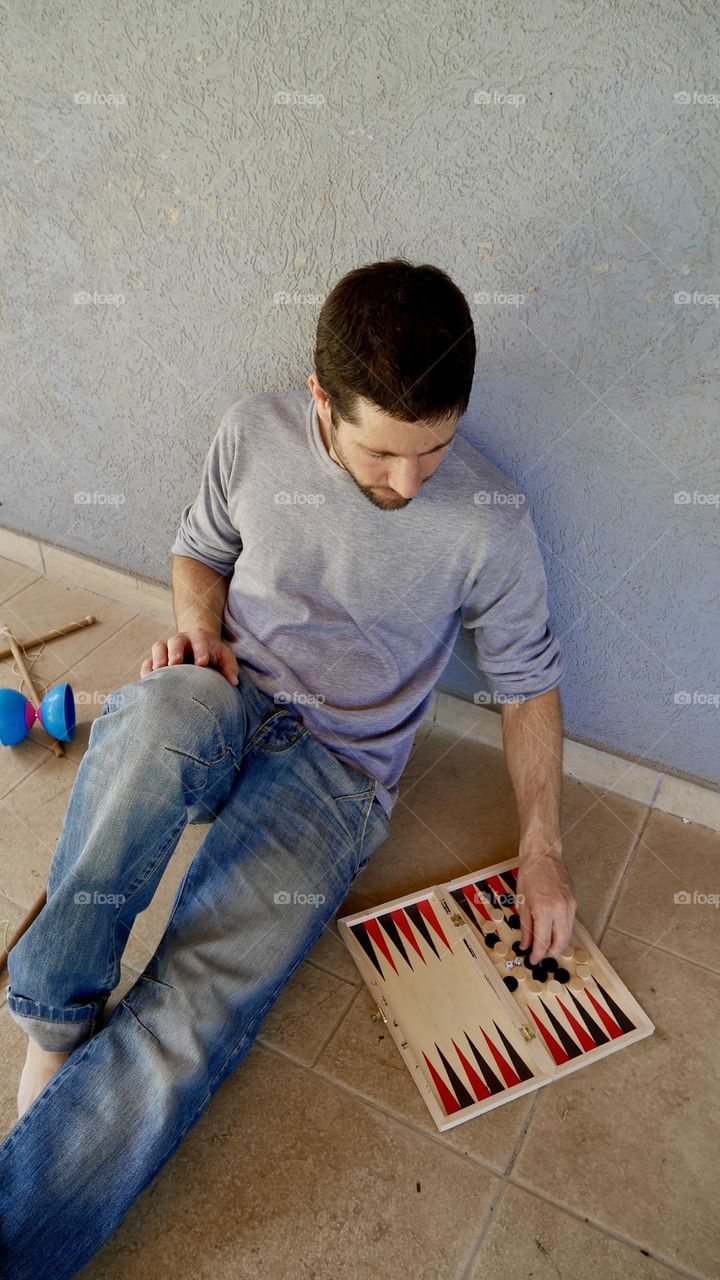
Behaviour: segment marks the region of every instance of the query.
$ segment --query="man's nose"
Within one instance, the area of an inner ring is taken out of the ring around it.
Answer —
[[[419,465],[409,460],[403,460],[402,463],[397,464],[389,475],[389,485],[401,496],[406,499],[414,497],[418,492],[422,482]]]

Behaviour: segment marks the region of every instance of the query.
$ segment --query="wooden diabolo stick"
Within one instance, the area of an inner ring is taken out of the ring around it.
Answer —
[[[0,974],[4,971],[6,967],[8,955],[12,948],[26,931],[39,914],[46,902],[46,891],[45,888],[38,897],[29,912],[21,922],[11,939],[9,939],[7,949],[0,949]]]
[[[25,652],[30,648],[63,636],[70,634],[75,631],[97,622],[96,615],[89,615],[79,620],[54,629],[40,636],[37,636],[17,642]],[[12,655],[12,647],[0,649],[0,661]]]
[[[35,707],[39,708],[41,700],[34,685],[26,664],[22,652],[18,646],[8,626],[0,626],[0,632],[7,636],[13,655],[23,678],[27,684],[31,695],[30,699]],[[51,747],[56,757],[64,757],[64,749],[62,745],[57,739],[50,737]]]

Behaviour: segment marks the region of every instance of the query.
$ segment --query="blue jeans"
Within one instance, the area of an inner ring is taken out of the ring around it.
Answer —
[[[236,687],[215,670],[187,664],[159,669],[111,693],[90,732],[89,744],[77,774],[49,872],[46,905],[9,953],[7,999],[11,1017],[43,1048],[74,1051],[0,1144],[0,1275],[10,1280],[63,1280],[74,1275],[114,1231],[132,1202],[170,1157],[223,1081],[247,1055],[265,1015],[341,905],[353,880],[388,833],[389,821],[375,795],[376,782],[339,759],[291,713],[255,686],[241,663]],[[159,948],[128,993],[103,1022],[104,1005],[120,978],[120,961],[136,914],[147,907],[187,822],[211,824],[177,890]]]

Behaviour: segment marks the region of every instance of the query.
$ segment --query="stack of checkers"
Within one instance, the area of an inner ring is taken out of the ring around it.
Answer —
[[[506,926],[504,933],[508,930],[519,931],[520,921],[516,912],[506,917],[499,908],[491,908],[489,912],[493,923],[486,925],[483,931],[484,942],[505,982],[510,991],[517,991],[522,984],[523,995],[538,994],[546,991],[558,993],[565,987],[574,992],[582,992],[590,977],[589,956],[586,950],[570,945],[562,950],[559,959],[547,957],[536,965],[531,964],[530,957],[531,948],[522,948],[519,937],[512,941],[504,937],[494,928],[494,924],[504,920]]]

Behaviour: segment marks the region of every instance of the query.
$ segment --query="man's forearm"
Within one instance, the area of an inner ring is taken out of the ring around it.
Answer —
[[[193,627],[200,627],[220,637],[222,630],[222,620],[231,575],[224,576],[208,566],[190,557],[173,555],[171,567],[173,606],[178,633]]]
[[[501,711],[504,755],[516,798],[520,829],[520,854],[553,845],[557,853],[561,851],[560,830],[560,812],[562,769],[562,717],[558,692],[556,688],[544,694],[530,698],[523,702],[502,704]]]

